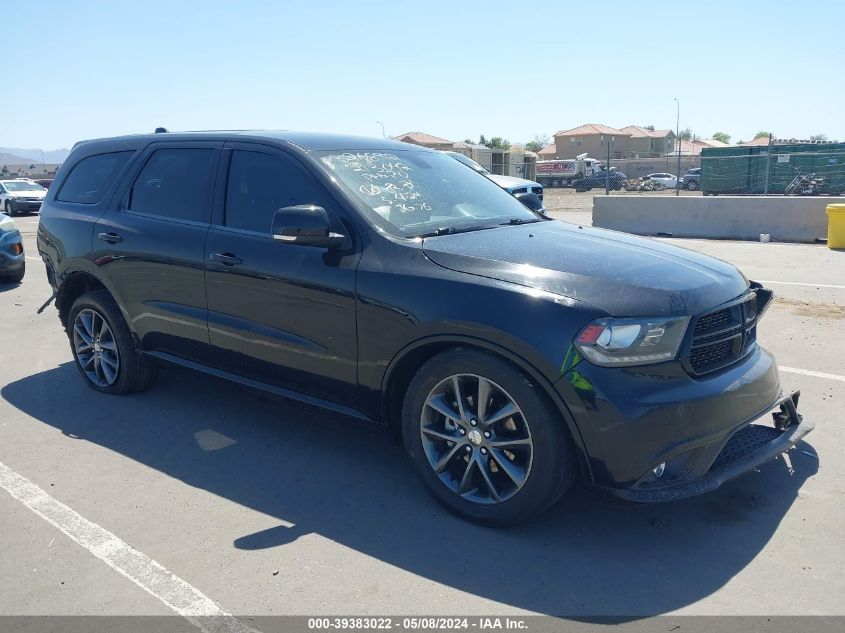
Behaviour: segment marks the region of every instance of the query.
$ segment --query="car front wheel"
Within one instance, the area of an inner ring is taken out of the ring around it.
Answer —
[[[18,215],[17,214],[13,206],[9,200],[6,200],[4,205],[5,211],[5,213],[11,217]]]
[[[410,384],[404,403],[402,422],[405,447],[422,481],[435,498],[456,514],[471,520],[492,525],[506,525],[524,520],[543,511],[560,498],[570,485],[574,475],[574,454],[563,420],[529,379],[501,359],[475,350],[456,349],[442,353],[423,365]]]
[[[698,189],[698,185],[696,181],[692,180],[691,180],[687,182],[687,186],[686,188],[691,191],[694,191]]]
[[[104,393],[123,395],[143,390],[152,384],[158,371],[136,351],[134,340],[116,304],[106,291],[101,290],[84,294],[75,301],[69,313],[67,330],[76,365],[89,387]]]

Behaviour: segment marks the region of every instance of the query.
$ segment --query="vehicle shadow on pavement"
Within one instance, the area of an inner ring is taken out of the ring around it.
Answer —
[[[471,594],[527,610],[585,620],[600,616],[636,617],[663,613],[690,605],[718,590],[760,553],[795,500],[804,481],[816,472],[819,462],[798,450],[789,453],[796,472],[790,475],[783,460],[774,461],[706,496],[665,505],[636,505],[608,499],[583,487],[574,488],[560,504],[529,525],[506,529],[490,529],[464,522],[439,507],[416,481],[402,449],[386,432],[305,406],[270,398],[218,380],[179,371],[163,371],[151,391],[124,398],[100,395],[84,386],[71,362],[9,384],[0,391],[4,399],[28,415],[73,437],[97,444],[194,486],[279,519],[280,526],[238,537],[231,546],[242,550],[271,549],[313,532],[391,565]],[[237,442],[216,450],[203,450],[193,435],[208,428]]]
[[[18,289],[21,285],[21,284],[17,282],[13,283],[9,283],[4,281],[0,281],[0,293],[12,290]]]

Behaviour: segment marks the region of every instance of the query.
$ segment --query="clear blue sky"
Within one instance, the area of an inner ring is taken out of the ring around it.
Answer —
[[[675,96],[681,100],[681,125],[704,137],[721,130],[746,141],[761,128],[780,136],[805,137],[820,132],[845,141],[845,2],[746,1],[632,2],[512,2],[450,0],[369,2],[365,0],[295,2],[243,0],[222,2],[45,0],[4,4],[0,113],[0,146],[59,148],[84,138],[151,131],[160,124],[174,130],[237,128],[299,129],[381,136],[381,119],[389,135],[420,130],[457,141],[483,134],[519,142],[591,121],[619,127],[630,124],[675,128]]]

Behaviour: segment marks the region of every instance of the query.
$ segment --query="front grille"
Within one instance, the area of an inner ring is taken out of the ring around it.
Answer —
[[[690,363],[697,373],[701,373],[708,368],[715,365],[722,365],[725,361],[730,359],[733,353],[734,343],[730,340],[691,349],[690,358]]]
[[[756,340],[756,329],[758,309],[758,297],[756,293],[750,293],[728,305],[698,317],[693,330],[693,339],[688,358],[689,367],[694,374],[703,375],[723,368],[737,361],[751,350]]]
[[[773,427],[752,424],[737,431],[728,441],[711,466],[711,470],[732,462],[764,446],[778,437],[782,432]]]
[[[694,334],[697,335],[702,332],[723,328],[731,323],[731,308],[725,308],[700,317],[695,326]]]

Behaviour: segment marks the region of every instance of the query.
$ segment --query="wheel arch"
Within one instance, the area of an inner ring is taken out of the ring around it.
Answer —
[[[102,282],[89,272],[81,271],[75,271],[70,273],[64,278],[60,284],[56,294],[55,305],[58,310],[61,323],[66,329],[68,326],[68,317],[72,306],[76,299],[86,293],[101,290],[105,290],[111,294]]]
[[[550,381],[544,377],[540,371],[524,358],[503,347],[485,340],[462,336],[443,335],[426,337],[409,344],[394,356],[385,372],[382,382],[382,403],[381,418],[396,432],[401,435],[401,411],[407,387],[420,366],[438,354],[450,349],[472,349],[491,354],[503,360],[532,380],[540,389],[541,393],[559,413],[573,442],[580,472],[588,481],[592,479],[586,447],[572,415],[564,400],[557,392]]]

